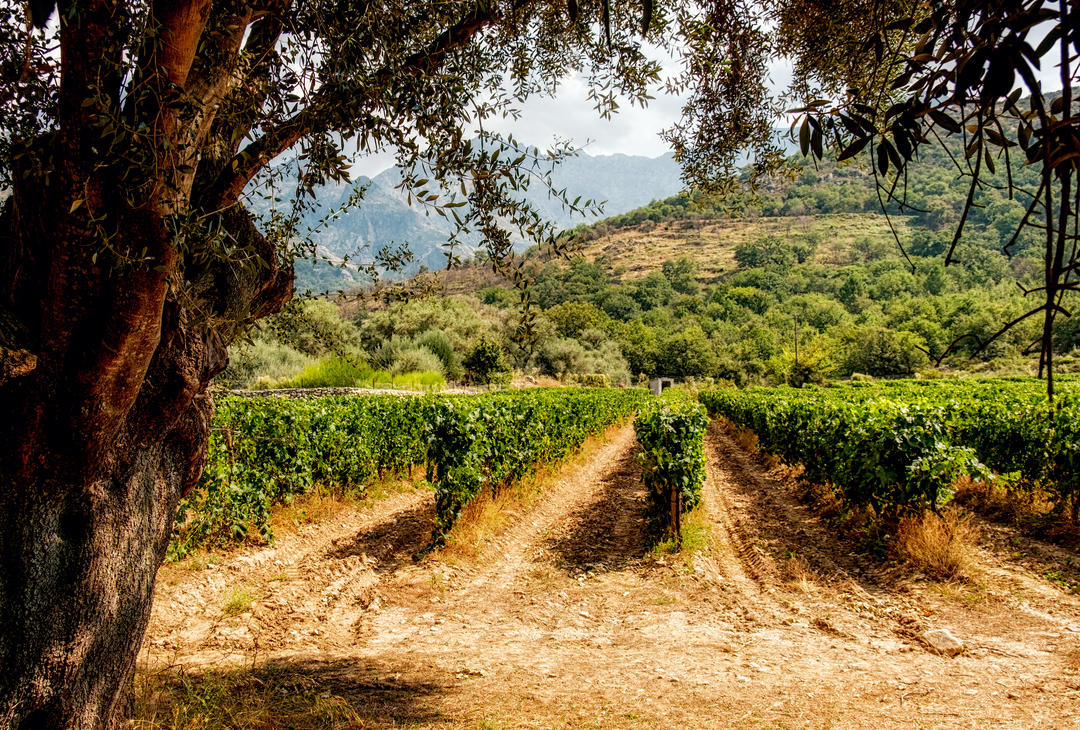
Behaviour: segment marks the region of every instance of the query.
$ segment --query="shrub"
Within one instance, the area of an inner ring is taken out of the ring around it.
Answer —
[[[362,383],[370,376],[371,370],[367,364],[352,358],[346,358],[336,354],[325,358],[307,367],[293,378],[281,383],[281,387],[302,388],[331,387],[354,387]]]
[[[915,566],[935,578],[947,580],[965,579],[972,575],[975,561],[974,554],[978,538],[978,530],[971,518],[954,508],[943,510],[940,514],[932,512],[908,516],[901,520],[896,535],[896,548],[900,554]]]
[[[416,345],[428,349],[438,357],[442,364],[441,370],[449,379],[460,379],[464,373],[460,359],[449,336],[440,329],[431,329],[416,337],[414,341]]]
[[[300,352],[286,344],[259,336],[251,342],[235,348],[230,353],[230,362],[224,373],[216,379],[216,383],[225,387],[251,388],[259,379],[270,386],[293,377],[309,366],[315,364],[315,358]]]
[[[463,361],[463,365],[466,372],[472,381],[485,384],[502,384],[510,381],[511,369],[505,358],[502,348],[496,343],[484,337],[476,344]]]
[[[777,236],[770,235],[751,241],[744,241],[736,245],[734,255],[736,261],[740,267],[749,268],[763,267],[771,265],[780,266],[790,266],[799,260],[798,253],[792,245]]]
[[[432,372],[442,374],[443,364],[440,358],[431,351],[424,347],[414,347],[401,350],[397,355],[391,367],[391,372],[395,374],[401,374],[413,372]]]
[[[639,456],[643,469],[643,480],[648,492],[646,514],[651,535],[657,542],[667,535],[675,537],[677,543],[681,537],[681,515],[693,509],[699,501],[706,471],[703,438],[708,425],[708,416],[704,407],[686,395],[674,394],[646,402],[635,420],[636,437],[643,450]]]
[[[552,338],[541,343],[538,354],[538,362],[544,372],[559,378],[564,378],[569,375],[578,374],[585,370],[585,347],[577,340],[566,338]]]

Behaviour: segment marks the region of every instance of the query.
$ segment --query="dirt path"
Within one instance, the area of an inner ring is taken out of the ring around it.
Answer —
[[[537,503],[469,560],[434,554],[416,564],[411,557],[431,533],[433,504],[426,491],[407,492],[282,539],[276,548],[237,553],[209,571],[167,574],[160,584],[143,664],[147,668],[181,664],[190,672],[213,666],[246,666],[260,687],[281,687],[284,694],[302,690],[344,709],[339,727],[381,727],[404,724],[426,727],[1074,727],[1080,725],[1080,603],[988,542],[979,559],[985,570],[971,586],[941,586],[861,555],[794,498],[795,488],[780,470],[767,470],[715,423],[708,434],[705,509],[711,532],[711,546],[686,557],[648,553],[641,514],[644,502],[631,427],[618,428],[583,460],[557,474]],[[931,653],[919,637],[928,628],[948,628],[965,642],[965,653],[951,659]],[[236,586],[246,586],[256,598],[250,611],[225,619],[221,607]]]

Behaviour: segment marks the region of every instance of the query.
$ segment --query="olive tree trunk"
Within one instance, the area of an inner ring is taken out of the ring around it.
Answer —
[[[163,267],[155,264],[178,248],[160,218],[131,210],[122,226],[126,249],[154,251],[147,264],[102,267],[89,233],[84,240],[66,216],[29,215],[31,201],[17,190],[0,213],[0,586],[0,729],[73,728],[84,730],[115,727],[129,717],[133,672],[151,608],[153,585],[167,547],[179,498],[196,484],[203,468],[213,406],[207,385],[227,364],[226,344],[252,320],[277,310],[292,293],[292,276],[243,210],[235,208],[224,216],[231,234],[253,251],[247,263],[204,261]],[[213,312],[184,307],[186,294],[195,288]],[[47,200],[35,210],[50,211]]]

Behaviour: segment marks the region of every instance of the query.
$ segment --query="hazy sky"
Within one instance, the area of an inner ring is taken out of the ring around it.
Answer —
[[[659,135],[660,131],[679,120],[683,101],[678,97],[665,94],[662,89],[652,90],[655,97],[646,108],[624,104],[610,120],[602,120],[587,97],[587,84],[582,77],[572,77],[565,80],[555,97],[534,97],[522,106],[520,119],[494,120],[484,125],[498,132],[511,133],[523,143],[544,147],[559,139],[568,139],[591,155],[608,155],[618,153],[656,157],[671,151]],[[393,154],[389,152],[358,159],[353,169],[358,174],[373,176],[393,164]],[[790,78],[790,67],[786,61],[778,61],[771,65],[772,84],[779,88],[785,86]],[[658,50],[654,57],[661,62],[665,74],[674,74],[677,70],[676,62]]]
[[[556,139],[568,139],[591,155],[607,155],[618,153],[656,157],[668,152],[669,148],[659,137],[660,131],[680,119],[682,99],[662,93],[661,89],[653,92],[656,98],[644,109],[626,104],[609,120],[601,120],[588,99],[586,82],[578,76],[564,81],[555,98],[534,96],[521,109],[520,119],[491,122],[486,125],[499,132],[511,133],[522,142],[542,147],[549,145]],[[372,176],[392,165],[394,161],[392,152],[358,159],[353,168],[355,173]],[[776,91],[785,88],[791,77],[791,65],[785,58],[773,62],[770,67],[771,84]],[[1047,63],[1036,73],[1046,92],[1061,89],[1059,71],[1055,64]],[[669,74],[676,70],[675,62],[669,57],[662,57],[656,56]]]

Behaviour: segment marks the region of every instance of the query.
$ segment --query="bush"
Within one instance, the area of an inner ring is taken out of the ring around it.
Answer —
[[[230,353],[230,362],[224,373],[216,379],[216,383],[225,387],[248,388],[253,387],[257,381],[273,386],[279,382],[294,377],[307,367],[315,364],[315,359],[281,342],[265,339],[261,335],[251,342],[233,349]]]
[[[280,387],[299,388],[334,387],[355,387],[369,378],[372,372],[370,367],[361,361],[343,357],[339,355],[333,355],[306,367],[303,371],[293,378],[280,383]]]
[[[453,380],[460,379],[464,374],[460,359],[448,335],[441,330],[431,329],[416,337],[414,341],[416,345],[428,349],[438,357],[442,364],[441,370],[448,378]]]
[[[470,379],[474,382],[486,384],[504,384],[509,382],[511,375],[511,369],[500,346],[484,337],[473,348],[463,362],[463,366]]]
[[[395,374],[402,374],[412,372],[428,372],[442,374],[443,368],[442,360],[431,351],[424,347],[414,347],[401,350],[397,355],[391,367],[391,372]]]
[[[706,409],[689,396],[674,394],[665,397],[650,400],[641,410],[635,421],[636,437],[643,450],[639,456],[643,469],[643,480],[648,492],[646,512],[650,532],[654,540],[659,541],[669,534],[679,540],[681,535],[681,522],[676,520],[695,507],[700,498],[706,470],[703,438],[709,422]],[[680,497],[678,516],[673,509],[674,496]]]
[[[598,388],[606,388],[611,386],[609,377],[607,375],[595,373],[581,375],[580,384],[585,387]]]
[[[744,241],[736,245],[734,255],[736,261],[740,267],[749,268],[755,268],[773,265],[778,266],[789,266],[796,263],[799,259],[798,253],[792,245],[777,236],[770,235],[751,241]]]
[[[559,378],[564,378],[569,375],[578,374],[585,370],[585,347],[577,340],[566,338],[552,338],[541,343],[538,353],[538,362],[543,372]]]

